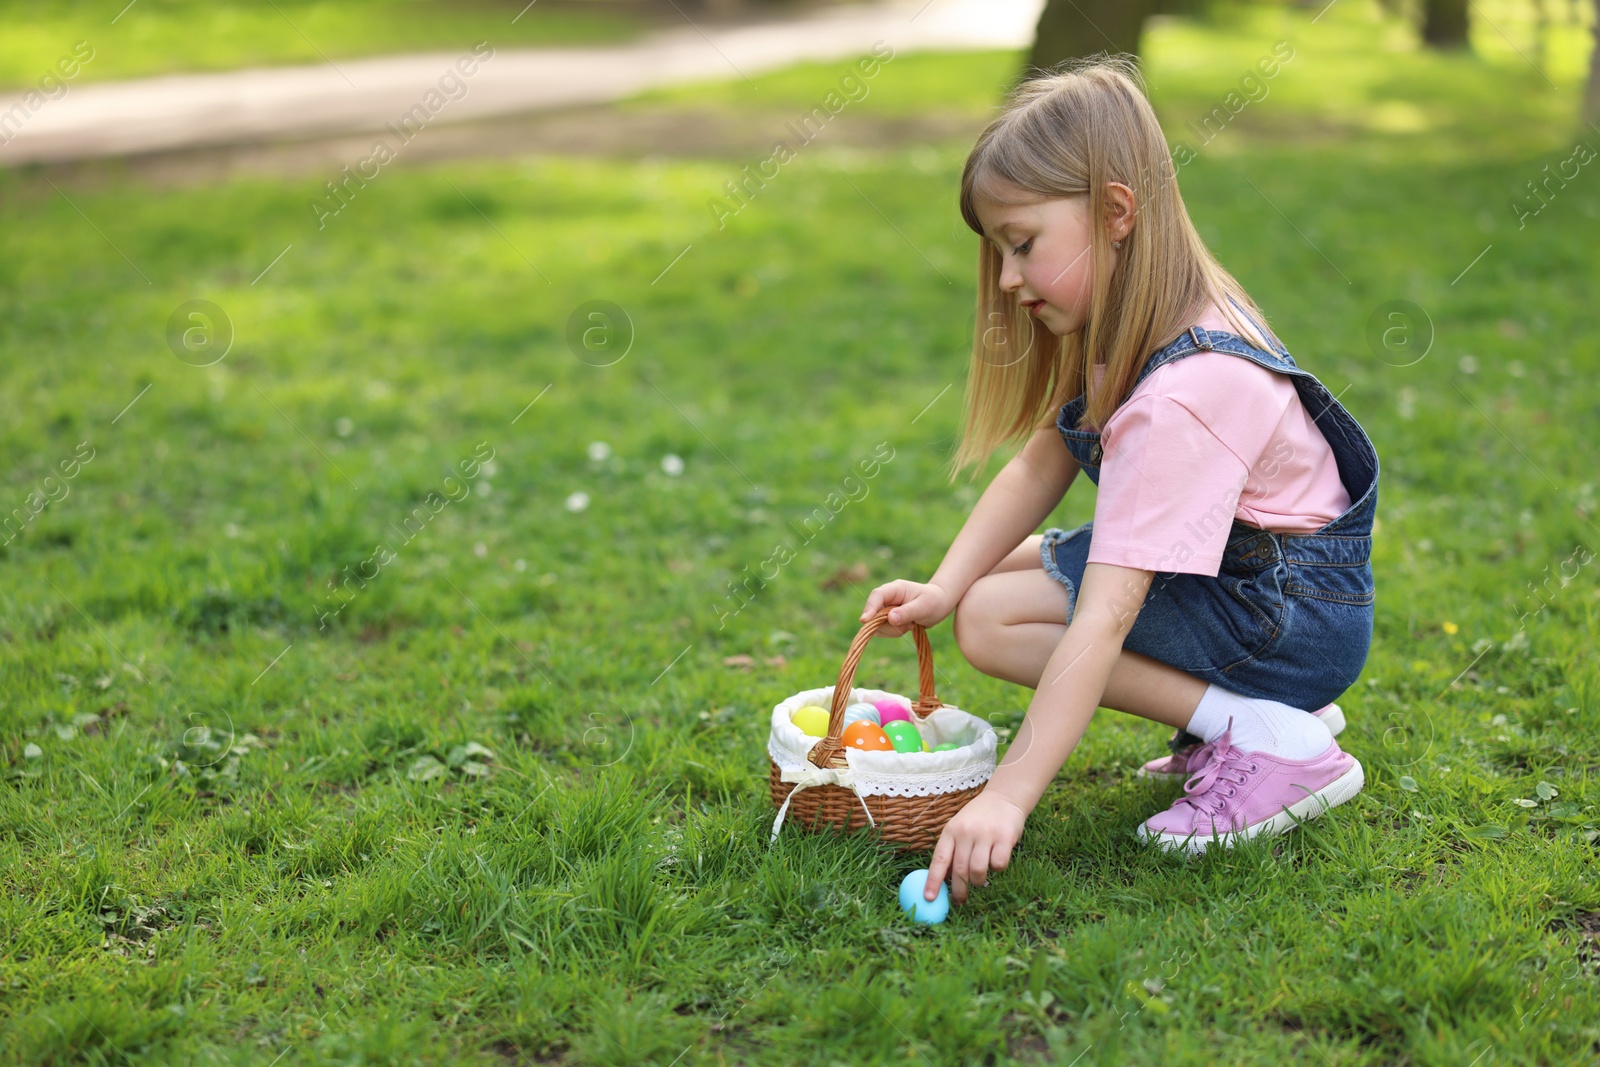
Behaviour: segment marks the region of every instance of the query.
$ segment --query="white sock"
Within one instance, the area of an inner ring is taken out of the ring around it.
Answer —
[[[1333,739],[1332,733],[1323,722],[1310,712],[1268,699],[1250,698],[1210,683],[1186,729],[1207,742],[1213,741],[1232,725],[1231,742],[1243,752],[1260,751],[1290,759],[1309,759],[1323,754]]]

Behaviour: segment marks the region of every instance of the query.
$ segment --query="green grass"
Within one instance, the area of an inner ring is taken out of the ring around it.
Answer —
[[[635,38],[646,28],[604,0],[558,4],[539,3],[519,17],[528,0],[469,0],[465,3],[440,0],[140,0],[119,14],[123,4],[83,0],[3,0],[0,4],[0,88],[30,88],[81,40],[95,51],[69,84],[183,71],[212,71],[259,65],[304,64],[397,52],[465,50],[486,39],[499,48],[623,42]]]
[[[1341,699],[1370,784],[1358,799],[1291,835],[1187,862],[1141,850],[1130,832],[1178,792],[1133,777],[1168,731],[1103,711],[1032,819],[1016,864],[940,928],[915,928],[896,913],[894,886],[919,860],[849,839],[789,834],[767,847],[766,714],[779,699],[835,679],[867,587],[932,572],[979,490],[944,484],[971,326],[973,238],[954,212],[963,143],[842,152],[819,140],[719,231],[704,206],[747,160],[529,161],[388,167],[320,232],[307,205],[323,176],[170,190],[119,182],[114,166],[79,176],[0,172],[0,518],[46,491],[56,496],[0,554],[0,930],[0,1063],[851,1063],[928,1062],[1525,1064],[1590,1061],[1600,1040],[1595,874],[1600,723],[1596,564],[1558,572],[1579,544],[1594,552],[1598,177],[1587,169],[1520,231],[1508,198],[1572,150],[1574,98],[1513,65],[1394,52],[1372,65],[1364,8],[1338,4],[1314,28],[1291,23],[1301,58],[1179,177],[1202,233],[1266,309],[1284,342],[1364,422],[1382,456],[1376,639],[1365,677]],[[1240,29],[1169,23],[1151,41],[1158,105],[1172,135],[1262,50]],[[1015,56],[897,57],[867,103],[937,81],[948,106],[981,110]],[[1031,693],[973,671],[942,626],[932,634],[942,698],[1013,729]],[[220,363],[197,369],[167,351],[168,316],[194,298],[225,308],[236,337]],[[1437,335],[1420,363],[1389,366],[1363,340],[1374,308],[1400,298],[1424,308]],[[576,359],[565,340],[573,310],[596,299],[625,307],[635,334],[625,357]],[[895,455],[809,544],[792,532],[882,441]],[[856,682],[906,691],[916,677],[909,641],[869,647]],[[1372,128],[1359,111],[1373,83],[1442,124],[1417,133]],[[322,631],[327,583],[384,544],[397,553]],[[467,496],[403,525],[482,443],[495,452]],[[798,555],[735,615],[725,595],[783,541]],[[1216,61],[1182,79],[1167,64],[1182,40],[1207,46]],[[838,75],[828,66],[792,81],[794,100],[816,100]],[[1093,515],[1086,483],[1049,520],[1073,525]],[[83,441],[95,451],[69,482],[45,482]]]

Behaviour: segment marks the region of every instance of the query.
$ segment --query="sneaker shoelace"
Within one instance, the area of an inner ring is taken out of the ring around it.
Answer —
[[[1225,812],[1231,799],[1237,792],[1236,785],[1245,783],[1248,773],[1256,771],[1257,765],[1250,755],[1231,744],[1231,719],[1229,727],[1213,741],[1201,746],[1191,758],[1190,765],[1202,768],[1184,782],[1184,796],[1177,798],[1173,806],[1186,804],[1197,811],[1212,816]]]

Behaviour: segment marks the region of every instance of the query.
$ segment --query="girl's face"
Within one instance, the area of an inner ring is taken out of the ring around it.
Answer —
[[[999,285],[1004,292],[1017,292],[1019,304],[1054,335],[1063,336],[1082,330],[1087,320],[1094,279],[1087,194],[1038,200],[1023,204],[1004,205],[977,194],[973,201],[986,238],[994,242],[1002,257]],[[1114,182],[1108,188],[1110,239],[1119,241],[1131,227],[1131,190]],[[1029,194],[997,179],[1002,194],[1015,197]],[[1115,268],[1118,252],[1111,250],[1111,265]],[[1118,190],[1127,191],[1127,204]]]

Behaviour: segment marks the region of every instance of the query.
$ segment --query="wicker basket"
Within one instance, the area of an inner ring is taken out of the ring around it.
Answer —
[[[931,850],[948,820],[982,789],[995,768],[998,737],[986,721],[944,703],[935,696],[932,651],[923,626],[911,624],[918,659],[919,695],[915,702],[893,692],[851,688],[856,668],[871,636],[889,620],[887,608],[865,622],[852,643],[834,686],[798,693],[774,707],[769,742],[771,797],[778,810],[772,833],[774,841],[786,817],[810,832],[832,827],[850,831],[870,826],[901,851]],[[908,753],[846,750],[842,741],[845,709],[849,704],[886,697],[906,701],[925,729],[940,740],[961,741],[961,748],[945,752]],[[827,736],[820,739],[805,737],[789,720],[794,709],[810,703],[831,707]]]

